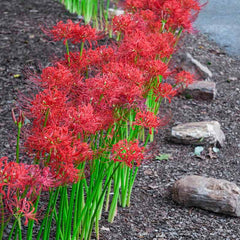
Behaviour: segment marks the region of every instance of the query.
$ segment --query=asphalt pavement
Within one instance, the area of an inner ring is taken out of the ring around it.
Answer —
[[[198,17],[194,25],[199,31],[208,35],[213,40],[226,50],[230,54],[234,56],[240,57],[240,0],[208,0],[207,5],[203,8]],[[201,2],[207,2],[202,0],[201,0]]]

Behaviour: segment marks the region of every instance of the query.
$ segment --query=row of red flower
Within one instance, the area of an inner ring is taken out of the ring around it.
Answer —
[[[135,139],[123,139],[119,134],[117,126],[123,121],[129,123],[129,114],[135,113],[133,119],[129,124],[133,127],[139,126],[151,129],[162,125],[161,119],[154,114],[154,109],[150,109],[145,103],[150,93],[154,95],[154,101],[159,102],[164,98],[169,100],[178,93],[181,88],[192,82],[193,76],[186,72],[177,72],[168,68],[168,61],[175,50],[179,35],[182,30],[192,30],[192,22],[195,15],[200,11],[199,1],[193,0],[126,0],[126,14],[115,17],[112,22],[112,30],[119,41],[107,46],[98,46],[97,41],[105,36],[89,26],[84,26],[69,20],[65,23],[60,22],[51,29],[45,29],[45,33],[55,41],[63,40],[68,52],[65,58],[42,70],[41,75],[33,77],[33,81],[42,89],[33,99],[28,99],[25,103],[24,116],[31,120],[31,125],[25,125],[25,146],[27,153],[34,158],[32,166],[22,163],[8,162],[5,157],[0,159],[0,192],[2,196],[2,206],[15,216],[21,214],[27,219],[34,219],[33,209],[32,205],[39,193],[53,187],[77,182],[83,175],[78,168],[79,164],[93,160],[100,152],[105,151],[112,160],[122,162],[132,168],[134,160],[139,167],[143,155],[143,149]],[[101,132],[108,133],[103,150],[95,149],[91,145],[93,137]],[[69,52],[68,43],[75,44],[82,43],[80,51]]]

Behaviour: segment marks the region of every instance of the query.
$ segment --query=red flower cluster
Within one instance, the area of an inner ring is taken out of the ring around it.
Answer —
[[[0,160],[0,193],[2,196],[1,200],[6,207],[4,210],[6,215],[10,214],[16,216],[20,215],[26,217],[25,225],[27,225],[29,219],[36,220],[34,210],[33,203],[41,191],[48,191],[50,187],[56,187],[56,180],[55,176],[51,173],[49,167],[41,168],[37,165],[29,165],[21,163],[12,162],[8,162],[6,157],[2,157]]]
[[[120,109],[125,114],[130,108],[138,109],[138,104],[144,102],[149,90],[154,93],[157,101],[166,97],[170,102],[172,97],[177,94],[177,89],[168,83],[160,81],[159,75],[166,79],[171,74],[165,61],[175,51],[176,39],[173,32],[163,31],[163,21],[173,30],[188,25],[180,22],[189,19],[183,14],[190,14],[192,10],[199,11],[197,1],[157,0],[132,1],[128,0],[126,4],[129,13],[114,18],[112,27],[114,32],[121,35],[120,41],[115,45],[84,49],[80,52],[71,52],[62,60],[47,68],[43,69],[42,73],[36,80],[43,89],[29,104],[26,115],[32,122],[32,127],[29,132],[25,145],[30,154],[37,154],[38,161],[49,167],[58,178],[70,183],[76,181],[78,174],[77,165],[92,158],[91,146],[86,143],[91,135],[96,135],[100,131],[105,131],[121,118],[126,118],[119,114]],[[81,26],[68,19],[67,23],[60,22],[50,30],[45,30],[55,41],[68,40],[74,43],[89,41],[95,41],[99,35],[96,31],[89,26]],[[152,112],[137,112],[135,123],[152,129],[158,126],[159,121]],[[185,72],[176,75],[176,84],[184,83],[186,86],[191,80],[191,75]],[[177,25],[170,25],[172,18]],[[68,175],[71,171],[72,175]]]
[[[54,28],[50,30],[44,29],[43,31],[50,37],[55,41],[59,41],[63,40],[64,44],[65,44],[68,39],[72,42],[70,43],[76,44],[82,42],[86,42],[86,41],[90,43],[93,41],[95,41],[99,38],[96,33],[96,29],[93,28],[92,29],[90,25],[83,26],[85,25],[80,26],[79,23],[74,23],[70,20],[68,20],[67,23],[63,23],[62,21],[58,22],[57,25],[53,27]]]
[[[158,85],[158,86],[154,88],[154,94],[155,94],[157,98],[156,97],[156,101],[160,98],[165,98],[169,100],[169,102],[171,102],[171,98],[175,96],[177,93],[177,89],[173,89],[172,85],[168,83],[161,83],[159,84]]]
[[[143,112],[139,111],[139,113],[138,111],[135,118],[135,122],[133,122],[133,125],[142,126],[148,128],[149,128],[150,135],[152,132],[152,128],[156,128],[155,129],[159,126],[160,126],[160,121],[156,115],[152,112],[148,111],[147,112]]]
[[[194,75],[190,74],[191,73],[184,71],[180,71],[182,72],[177,73],[175,78],[177,86],[178,85],[182,85],[183,87],[187,87],[188,85],[193,83],[194,81]]]
[[[128,166],[128,167],[132,168],[135,163],[138,166],[140,166],[143,158],[144,158],[144,153],[143,155],[144,148],[139,146],[138,140],[134,141],[127,142],[127,140],[122,140],[117,143],[113,145],[112,150],[112,157],[113,161],[118,162],[122,162]]]
[[[96,46],[92,47],[92,43],[99,39],[100,34],[93,28],[73,23],[70,19],[66,23],[60,22],[50,30],[43,31],[55,41],[63,41],[65,45],[68,39],[73,44],[89,42],[89,46],[79,52],[68,52],[64,59],[43,70],[41,75],[34,78],[41,90],[27,104],[24,114],[32,123],[25,126],[25,146],[29,155],[34,157],[34,163],[40,165],[28,165],[9,162],[4,158],[0,159],[0,192],[11,213],[24,215],[27,223],[28,219],[35,219],[34,209],[32,202],[40,190],[46,190],[50,187],[74,183],[84,176],[83,169],[79,170],[81,164],[93,159],[95,149],[99,147],[106,150],[106,156],[111,152],[113,161],[122,162],[131,168],[135,165],[140,166],[143,158],[143,147],[140,147],[137,140],[127,141],[117,125],[124,121],[126,127],[132,111],[136,113],[135,119],[131,119],[132,124],[149,128],[150,132],[163,123],[151,112],[138,109],[149,109],[145,97],[152,94],[158,103],[164,98],[170,100],[176,94],[178,85],[188,85],[192,80],[193,76],[186,72],[181,72],[175,76],[177,87],[171,85],[166,79],[173,74],[168,68],[168,58],[173,54],[178,38],[178,34],[182,29],[191,30],[191,24],[194,14],[199,12],[200,6],[197,0],[127,0],[126,5],[128,13],[114,18],[112,28],[120,41],[109,46]],[[18,190],[18,197],[10,198]],[[111,133],[112,137],[102,135]],[[112,146],[112,139],[117,143]],[[22,193],[26,193],[21,199]]]
[[[150,15],[148,11],[148,17],[151,17],[151,19],[155,19],[155,26],[157,22],[160,27],[163,22],[166,29],[172,31],[176,31],[181,28],[188,31],[192,31],[192,23],[195,19],[202,7],[199,2],[199,0],[142,0],[126,0],[126,8],[131,12],[139,12],[147,10],[152,12]]]

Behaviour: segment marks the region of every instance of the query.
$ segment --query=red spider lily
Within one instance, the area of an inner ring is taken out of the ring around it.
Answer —
[[[133,32],[134,33],[128,35],[124,38],[122,43],[119,48],[119,53],[121,58],[128,60],[129,62],[136,63],[138,59],[143,57],[148,58],[153,58],[153,48],[147,36],[146,37],[146,32],[141,31],[137,29]]]
[[[136,163],[137,166],[140,166],[142,161],[144,157],[143,150],[144,152],[144,148],[139,146],[138,140],[128,142],[125,138],[125,140],[121,140],[117,143],[113,145],[112,150],[112,159],[116,162],[121,162],[125,164],[129,167],[132,168],[134,163]]]
[[[115,50],[111,47],[101,46],[94,49],[83,50],[82,55],[78,52],[73,53],[71,51],[69,55],[71,61],[69,65],[68,61],[68,55],[65,56],[65,65],[69,68],[70,66],[71,71],[77,75],[81,74],[81,75],[86,77],[86,73],[88,72],[88,75],[95,75],[100,72],[103,66],[107,63],[113,60],[115,55]]]
[[[145,10],[142,10],[135,14],[135,15],[139,15],[139,19],[140,17],[144,20],[146,27],[145,26],[147,32],[148,31],[150,33],[159,33],[161,32],[163,28],[163,24],[162,20],[159,15],[158,15],[153,11],[152,11],[149,9]]]
[[[43,30],[45,33],[55,41],[59,41],[63,40],[64,44],[65,44],[67,40],[69,40],[74,44],[88,41],[90,44],[92,41],[96,41],[99,37],[98,35],[97,37],[96,29],[91,28],[91,26],[89,25],[80,26],[79,23],[74,23],[70,20],[67,20],[67,23],[63,23],[62,21],[58,22],[51,30]]]
[[[145,61],[145,59],[141,60],[139,60],[138,66],[144,71],[145,77],[150,80],[151,79],[155,77],[160,75],[164,78],[166,79],[169,76],[170,72],[169,73],[167,64],[163,63],[162,60],[153,60]]]
[[[7,186],[9,186],[13,188],[18,188],[21,190],[22,190],[26,187],[25,186],[21,180],[24,177],[28,176],[28,172],[24,165],[25,164],[19,163],[21,164],[14,162],[9,162],[7,161],[7,157],[4,157],[0,159],[1,162],[0,163],[1,170],[0,171],[1,172],[0,177],[0,187]]]
[[[192,26],[190,21],[191,13],[182,8],[182,7],[180,2],[176,0],[172,0],[170,1],[166,1],[163,5],[163,11],[167,13],[168,17],[164,20],[166,20],[166,27],[169,29],[176,30],[182,27],[183,29],[187,29],[190,30]]]
[[[135,84],[132,82],[124,80],[126,79],[121,79],[115,74],[105,74],[101,77],[98,77],[86,80],[86,84],[87,84],[89,90],[89,94],[93,97],[93,103],[96,104],[108,104],[110,107],[123,106],[126,104],[133,103],[136,98],[142,94],[142,90]]]
[[[67,164],[60,162],[58,166],[57,166],[56,175],[56,183],[57,181],[59,186],[71,184],[76,183],[81,179],[84,178],[84,173],[75,167],[74,164],[69,163]],[[56,168],[56,165],[54,164],[49,164],[54,166],[52,166],[53,169]]]
[[[160,57],[161,59],[168,58],[174,53],[175,48],[176,39],[173,34],[169,32],[165,32],[163,33],[152,33],[148,35],[148,39],[149,43],[152,47],[152,55],[155,57],[153,58]]]
[[[182,72],[177,73],[175,79],[177,85],[184,85],[182,86],[187,87],[188,85],[193,83],[194,79],[194,75],[189,73],[190,72],[184,71],[180,71]]]
[[[156,128],[160,125],[160,121],[156,115],[152,112],[148,111],[143,112],[139,111],[136,115],[135,120],[133,123],[133,125],[142,126],[148,128],[149,128],[149,132],[151,135],[152,131],[152,128]]]
[[[95,134],[98,129],[99,131],[99,127],[101,120],[97,118],[93,108],[91,104],[86,105],[88,106],[80,106],[76,108],[69,108],[67,114],[67,115],[69,119],[69,127],[75,136],[76,135],[87,136],[91,134]]]
[[[126,8],[133,12],[139,12],[142,10],[151,10],[165,22],[166,22],[166,28],[172,31],[174,31],[182,27],[183,28],[188,31],[192,30],[192,21],[195,19],[201,8],[198,0],[182,0],[184,1],[176,0],[126,0]]]
[[[104,66],[103,67],[103,73],[107,74],[108,73],[112,73],[116,75],[120,80],[120,84],[123,86],[130,86],[127,88],[133,89],[138,88],[137,93],[138,91],[138,97],[141,97],[141,93],[142,89],[145,84],[147,79],[146,78],[143,73],[144,73],[142,69],[140,69],[138,65],[129,63],[125,61],[122,58],[122,60],[114,62],[115,61],[110,62]]]
[[[27,186],[28,188],[28,193],[25,195],[28,197],[32,196],[33,193],[36,197],[36,195],[40,194],[40,191],[47,191],[52,187],[56,187],[55,176],[53,175],[48,167],[44,167],[42,168],[38,165],[29,165],[25,164],[24,167],[27,171],[27,175],[21,175],[19,180],[20,180],[23,186]]]
[[[112,21],[113,29],[115,31],[117,31],[125,34],[127,30],[128,29],[134,27],[132,26],[133,24],[132,15],[130,14],[125,14],[123,15],[115,16]]]
[[[56,88],[60,90],[64,90],[68,91],[76,81],[76,76],[73,76],[73,75],[69,69],[69,68],[59,63],[56,63],[56,66],[50,67],[48,67],[42,70],[41,78],[39,80],[41,84],[42,87],[50,89],[54,89]]]
[[[124,15],[115,16],[112,21],[113,29],[116,32],[118,32],[125,35],[126,34],[130,34],[137,29],[141,29],[141,30],[145,29],[145,25],[146,25],[142,18],[141,19],[139,15],[128,14],[124,14]]]
[[[64,115],[66,111],[65,111],[67,103],[67,97],[65,92],[60,91],[57,89],[46,89],[36,95],[35,99],[31,100],[27,110],[27,116],[30,118],[34,118],[35,123],[43,127],[47,112],[49,111],[49,114],[47,120],[48,123],[52,121],[56,122],[61,120]]]
[[[157,88],[156,86],[154,89],[154,93],[157,97],[156,100],[157,102],[159,98],[167,98],[171,103],[171,98],[177,94],[177,90],[172,88],[172,85],[168,83],[160,83]]]
[[[6,200],[4,201],[7,203],[8,211],[17,218],[20,217],[24,216],[25,217],[25,221],[24,225],[27,226],[28,224],[29,219],[37,221],[36,217],[36,213],[34,213],[35,209],[32,202],[27,200],[26,198],[21,199],[15,195],[12,196]]]
[[[49,168],[41,168],[37,165],[30,165],[21,163],[11,162],[7,162],[7,156],[0,159],[0,188],[3,192],[3,186],[8,186],[7,194],[9,197],[9,191],[14,189],[18,189],[19,193],[25,192],[26,197],[34,196],[38,195],[41,190],[46,191],[51,187],[55,186],[54,176],[50,172]]]
[[[14,122],[17,126],[19,124],[23,125],[24,123],[24,115],[22,110],[19,111],[19,116],[17,120],[16,118],[14,110],[15,111],[14,107],[12,110],[12,118]]]
[[[29,135],[27,140],[26,145],[29,150],[37,152],[41,152],[43,156],[46,154],[50,154],[50,159],[46,159],[45,162],[47,165],[49,160],[55,159],[57,155],[61,156],[62,161],[73,162],[74,156],[78,155],[78,151],[77,147],[79,147],[79,140],[74,140],[77,138],[69,131],[69,127],[65,126],[60,127],[52,124],[42,129],[34,128],[34,135]]]

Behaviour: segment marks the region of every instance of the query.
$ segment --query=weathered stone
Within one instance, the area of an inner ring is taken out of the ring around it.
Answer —
[[[194,59],[190,53],[186,53],[181,55],[180,58],[181,59],[179,64],[182,69],[186,71],[188,71],[196,76],[196,77],[201,79],[202,80],[208,80],[212,78],[213,76],[212,72],[208,69],[209,68],[198,61],[199,60]]]
[[[173,127],[172,129],[170,138],[173,142],[185,144],[200,145],[216,144],[221,147],[223,146],[225,138],[225,136],[220,127],[220,124],[216,121],[204,121],[202,122],[192,122],[178,125]]]
[[[208,178],[200,176],[193,175],[191,176],[187,176],[175,182],[173,186],[172,192],[172,196],[175,201],[186,206],[198,207],[203,209],[212,211],[217,213],[221,213],[239,217],[240,215],[240,191],[239,187],[235,184],[231,182],[221,179]]]
[[[197,81],[192,84],[190,84],[184,92],[185,95],[192,98],[196,99],[209,100],[215,99],[216,95],[216,83],[211,81]]]

